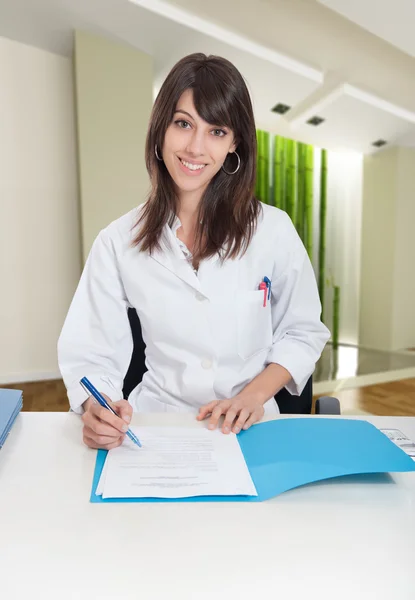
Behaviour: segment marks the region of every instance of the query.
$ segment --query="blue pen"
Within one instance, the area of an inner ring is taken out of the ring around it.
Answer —
[[[268,300],[270,299],[271,289],[271,280],[267,277],[265,276],[263,279],[268,289]]]
[[[100,405],[112,412],[115,416],[120,417],[115,411],[108,403],[107,401],[85,376],[80,381],[80,383],[85,390],[91,394]],[[135,434],[129,428],[126,433],[126,434],[137,446],[142,447],[141,443]]]

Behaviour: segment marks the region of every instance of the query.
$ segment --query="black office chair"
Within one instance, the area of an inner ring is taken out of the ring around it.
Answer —
[[[132,390],[141,382],[144,374],[147,370],[145,363],[145,344],[142,337],[141,324],[139,318],[135,309],[128,309],[128,316],[132,332],[133,342],[133,351],[129,367],[124,379],[123,391],[124,397],[127,399]],[[285,414],[310,414],[312,409],[312,378],[311,376],[300,396],[293,396],[284,388],[276,394],[275,399],[279,407],[280,413]],[[340,405],[338,399],[330,397],[323,397],[316,400],[315,410],[316,414],[340,414]]]

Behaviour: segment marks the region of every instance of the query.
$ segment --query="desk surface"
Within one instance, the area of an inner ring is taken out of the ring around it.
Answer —
[[[291,491],[265,503],[159,504],[89,504],[89,497],[96,454],[81,443],[81,421],[77,415],[66,413],[21,413],[0,455],[0,596],[8,600],[27,598],[86,600],[105,599],[180,600],[280,598],[284,600],[312,598],[326,599],[415,600],[415,473],[399,474],[364,482],[360,479],[336,480]],[[415,418],[376,417],[368,419],[379,427],[396,427],[415,440]],[[176,417],[161,415],[156,420],[173,418],[187,425],[191,416]],[[143,419],[152,425],[154,416]]]

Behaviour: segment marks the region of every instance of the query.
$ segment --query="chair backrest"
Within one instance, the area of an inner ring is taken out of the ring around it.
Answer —
[[[128,317],[132,331],[133,345],[133,350],[131,360],[126,374],[124,378],[123,391],[124,398],[127,399],[132,391],[142,380],[144,374],[147,370],[145,362],[145,344],[143,340],[140,320],[135,309],[128,309]]]
[[[133,351],[129,367],[125,376],[124,381],[123,390],[124,398],[127,398],[133,389],[140,383],[147,368],[145,364],[145,344],[142,337],[141,324],[135,309],[128,309],[128,316],[132,332],[133,342]],[[312,406],[312,379],[311,376],[300,396],[293,396],[284,388],[274,397],[282,414],[310,414]]]

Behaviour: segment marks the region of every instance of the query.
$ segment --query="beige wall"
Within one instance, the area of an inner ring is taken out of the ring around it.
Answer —
[[[79,278],[82,264],[80,214],[78,196],[77,150],[73,61],[69,59],[0,37],[0,58],[2,119],[0,125],[0,161],[2,173],[0,187],[0,384],[59,377],[56,352],[56,342]],[[77,34],[78,129],[81,154],[82,228],[83,245],[86,250],[101,227],[143,200],[148,188],[148,180],[144,165],[144,142],[152,100],[152,59],[137,51],[82,34]]]
[[[0,336],[0,384],[58,376],[56,342],[79,276],[81,263],[77,189],[75,128],[74,118],[72,64],[68,59],[0,37],[1,108],[2,114],[0,126]]]
[[[398,154],[397,177],[397,192],[398,204],[396,214],[396,228],[395,233],[396,237],[394,273],[394,291],[395,289],[393,320],[393,336],[392,343],[394,348],[404,348],[415,347],[415,148],[399,148]]]
[[[93,241],[100,230],[114,220],[145,200],[149,187],[149,181],[144,161],[144,145],[153,98],[153,70],[151,57],[131,47],[83,32],[78,31],[75,35],[75,70],[79,159],[82,239],[83,257],[85,261]]]
[[[393,147],[374,155],[365,157],[362,230],[362,252],[360,318],[360,332],[359,341],[362,346],[384,350],[396,350],[415,346],[415,324],[414,309],[415,287],[415,246],[413,228],[415,221],[415,149]]]
[[[397,149],[391,148],[377,154],[365,157],[364,162],[363,197],[362,230],[361,296],[360,307],[360,328],[359,341],[362,346],[383,349],[391,348],[392,340],[393,290],[394,282],[393,274],[395,250],[395,223],[396,201],[395,197]]]

